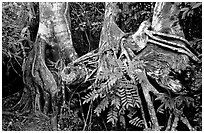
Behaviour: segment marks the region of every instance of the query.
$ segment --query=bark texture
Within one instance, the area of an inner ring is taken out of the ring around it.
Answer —
[[[189,58],[195,61],[199,60],[188,48],[188,41],[184,39],[184,35],[178,22],[178,11],[176,5],[172,3],[157,2],[154,9],[153,21],[151,22],[146,21],[141,24],[136,33],[132,34],[125,33],[119,28],[115,22],[115,19],[118,14],[119,10],[116,3],[106,3],[105,8],[105,16],[98,49],[90,52],[79,58],[77,58],[77,54],[72,44],[68,11],[69,11],[67,3],[40,3],[40,22],[37,41],[36,41],[24,67],[24,79],[27,90],[31,94],[33,107],[35,112],[38,111],[47,114],[52,111],[51,122],[55,131],[57,128],[57,115],[58,111],[57,104],[57,94],[61,89],[61,85],[74,85],[89,81],[93,84],[88,89],[100,83],[104,80],[111,81],[111,83],[109,82],[108,88],[101,88],[97,91],[112,93],[118,89],[116,88],[110,92],[111,88],[116,82],[123,78],[129,78],[133,83],[141,85],[141,90],[145,98],[147,104],[147,108],[150,118],[151,126],[148,125],[144,114],[143,117],[146,130],[160,130],[153,102],[151,93],[155,96],[157,96],[164,92],[160,92],[149,82],[148,77],[150,77],[156,81],[160,86],[167,90],[178,93],[183,89],[182,85],[179,80],[170,77],[170,71],[181,73],[181,70],[185,70],[189,63]],[[56,46],[58,49],[59,57],[55,60],[50,61],[46,55],[47,46],[51,47],[51,52]],[[192,128],[186,118],[180,115],[176,116],[170,130],[175,130],[179,118],[192,130]],[[114,74],[105,79],[102,80],[101,75],[108,71]],[[135,105],[129,103],[124,106],[128,108]],[[140,101],[139,105],[144,113],[143,106]],[[121,78],[115,78],[119,75]],[[172,115],[170,115],[170,119],[172,119]],[[86,128],[86,122],[84,128]]]
[[[45,114],[44,116],[49,115],[47,114],[52,113],[51,118],[51,123],[53,127],[53,130],[57,130],[57,116],[58,112],[57,101],[57,97],[58,93],[61,89],[60,84],[60,78],[59,73],[64,65],[76,59],[77,58],[77,54],[73,46],[70,29],[69,18],[68,11],[69,11],[68,7],[68,3],[46,3],[39,3],[40,11],[40,21],[38,33],[38,37],[35,42],[28,58],[25,64],[24,71],[24,79],[26,87],[26,91],[30,93],[32,97],[31,102],[34,113],[39,112]]]
[[[126,34],[116,25],[115,21],[118,11],[116,3],[106,3],[105,12],[105,17],[103,26],[101,34],[100,42],[98,51],[93,51],[79,58],[69,65],[78,64],[86,64],[82,66],[85,68],[89,68],[88,65],[91,61],[94,67],[90,68],[90,71],[85,70],[87,74],[84,78],[77,76],[81,79],[85,79],[84,83],[91,77],[96,77],[95,82],[94,80],[93,85],[100,82],[99,78],[101,74],[105,71],[110,70],[113,72],[117,71],[117,67],[130,67],[133,62],[137,62],[143,64],[138,66],[132,70],[133,74],[129,75],[135,82],[134,73],[139,80],[139,84],[141,84],[143,94],[144,94],[147,105],[148,111],[150,116],[151,126],[149,127],[145,124],[146,130],[160,130],[160,128],[150,93],[153,93],[153,95],[158,96],[164,91],[160,92],[149,82],[147,76],[152,78],[162,87],[167,91],[171,91],[177,93],[182,92],[183,87],[179,80],[175,79],[169,75],[171,71],[180,73],[183,70],[185,70],[189,63],[189,58],[195,61],[199,60],[189,49],[188,42],[185,38],[178,21],[178,9],[175,3],[169,3],[157,2],[154,9],[153,20],[152,22],[145,21],[141,24],[136,33],[132,34]],[[64,82],[69,81],[69,84],[72,84],[72,79],[68,78],[64,78]],[[62,77],[71,77],[68,73],[62,72]],[[172,126],[174,131],[175,126],[177,122],[177,117],[175,122]],[[75,75],[74,81],[76,80],[77,75]],[[144,121],[146,122],[145,116],[143,116]],[[172,114],[170,114],[170,119],[172,119]],[[168,130],[171,127],[167,127]],[[143,109],[142,105],[140,105]]]
[[[40,6],[40,22],[39,29],[38,33],[41,34],[41,38],[43,38],[48,44],[53,46],[55,45],[59,45],[61,50],[61,51],[65,57],[69,59],[69,63],[77,58],[77,54],[73,46],[73,44],[71,36],[69,16],[69,8],[68,3],[62,3],[58,2],[52,3],[46,2],[48,3],[41,3]]]

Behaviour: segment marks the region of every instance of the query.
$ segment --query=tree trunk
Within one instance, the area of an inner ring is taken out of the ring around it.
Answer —
[[[181,83],[177,80],[175,80],[169,76],[171,70],[178,72],[185,69],[189,62],[189,57],[193,60],[197,61],[197,57],[190,51],[186,45],[188,43],[185,39],[182,31],[178,22],[178,11],[175,4],[169,3],[163,3],[157,2],[154,9],[153,22],[146,21],[141,24],[136,33],[132,34],[126,34],[116,24],[115,19],[118,14],[119,10],[116,3],[106,3],[105,8],[105,16],[99,44],[99,49],[92,51],[77,59],[77,54],[73,46],[71,38],[68,3],[40,3],[40,21],[38,37],[28,58],[24,68],[24,78],[26,89],[31,96],[31,101],[34,112],[38,111],[47,114],[52,111],[51,122],[55,131],[57,128],[57,117],[58,109],[56,104],[58,92],[61,90],[62,82],[68,85],[77,84],[88,81],[91,77],[95,79],[92,84],[88,89],[92,88],[92,92],[93,98],[86,99],[93,101],[98,97],[104,98],[103,95],[108,96],[112,95],[119,97],[119,101],[116,105],[115,101],[111,103],[112,112],[121,110],[121,107],[127,109],[131,107],[136,107],[137,102],[134,98],[140,98],[140,96],[135,94],[130,94],[138,91],[137,85],[140,85],[144,96],[152,125],[150,130],[160,130],[154,106],[150,92],[157,96],[160,92],[148,81],[148,76],[156,80],[159,85],[166,89],[176,92],[180,91],[182,87]],[[130,86],[132,85],[131,91],[123,84],[122,79]],[[117,122],[117,118],[115,115],[112,119],[107,122]],[[143,107],[140,101],[138,106]],[[126,96],[124,99],[124,91]],[[117,114],[117,112],[112,114]]]
[[[40,22],[38,34],[39,34],[43,37],[40,37],[45,40],[48,44],[52,46],[59,45],[63,57],[68,59],[68,62],[70,62],[76,59],[77,58],[77,54],[73,46],[73,44],[71,36],[69,15],[69,8],[68,3],[59,3],[55,2],[57,3],[40,3]]]
[[[52,112],[51,122],[53,127],[53,130],[57,130],[57,116],[58,110],[56,102],[57,102],[57,95],[61,88],[60,78],[59,74],[65,64],[71,62],[77,58],[77,54],[73,46],[71,37],[69,16],[68,11],[69,11],[67,3],[39,3],[40,11],[40,20],[39,25],[38,36],[32,50],[29,55],[24,68],[24,79],[26,87],[26,91],[29,91],[32,97],[31,101],[33,112],[41,112],[47,115]]]
[[[151,122],[152,123],[151,130],[160,130],[160,128],[153,103],[152,102],[150,92],[157,96],[160,92],[155,88],[151,84],[148,80],[147,76],[149,76],[156,80],[157,83],[165,89],[175,92],[181,91],[182,85],[178,80],[172,79],[169,75],[170,71],[172,70],[179,73],[186,68],[189,62],[189,58],[196,61],[200,60],[188,49],[188,41],[184,39],[184,35],[178,22],[178,10],[176,5],[171,3],[163,3],[157,2],[154,9],[153,19],[152,23],[146,21],[141,24],[136,33],[132,34],[126,34],[122,31],[118,27],[115,22],[115,18],[117,15],[118,11],[116,3],[106,3],[105,12],[105,17],[100,40],[99,49],[97,53],[91,52],[81,57],[73,62],[73,64],[76,64],[88,62],[95,58],[95,68],[93,73],[86,75],[85,81],[95,73],[96,80],[91,87],[101,81],[100,77],[102,73],[109,70],[114,71],[118,67],[124,67],[127,69],[133,65],[130,64],[139,63],[144,65],[131,68],[133,70],[128,72],[129,75],[132,80],[135,81],[134,74],[139,80],[140,85],[141,83],[142,90],[146,100]],[[63,72],[62,76],[67,83],[72,84],[72,79],[68,78],[70,75]],[[93,91],[92,96],[93,94],[94,99],[99,96]],[[73,78],[75,82],[77,78],[77,73]],[[94,91],[100,91],[97,93],[101,93],[102,89]],[[115,84],[117,80],[110,84]],[[109,85],[110,90],[111,85]],[[86,65],[83,67],[87,67]],[[104,78],[102,81],[104,82]]]

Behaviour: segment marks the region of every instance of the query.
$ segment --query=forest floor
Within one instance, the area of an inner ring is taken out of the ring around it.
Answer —
[[[52,129],[50,125],[50,121],[47,119],[43,117],[35,115],[22,116],[18,116],[14,114],[8,113],[3,112],[2,117],[2,130],[5,131],[51,131]]]
[[[50,131],[52,130],[50,122],[50,120],[46,117],[39,113],[40,114],[36,114],[30,115],[31,114],[26,114],[20,115],[22,114],[17,113],[17,111],[8,111],[8,109],[15,105],[19,100],[20,99],[20,95],[21,94],[17,93],[13,95],[5,98],[3,98],[2,103],[2,130],[5,131]]]

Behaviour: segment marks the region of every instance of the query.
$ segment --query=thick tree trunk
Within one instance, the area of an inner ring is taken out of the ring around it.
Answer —
[[[144,96],[147,103],[147,107],[149,112],[151,124],[151,130],[160,130],[160,128],[153,103],[152,102],[150,92],[157,96],[160,92],[155,88],[151,84],[148,80],[147,76],[149,76],[156,80],[159,85],[165,89],[175,92],[179,92],[182,88],[182,84],[177,80],[172,79],[169,75],[171,70],[179,73],[186,68],[189,62],[189,58],[195,61],[200,60],[189,50],[188,41],[184,39],[184,35],[178,22],[178,10],[175,4],[169,3],[163,3],[157,2],[154,9],[153,19],[152,23],[146,21],[141,24],[138,30],[135,34],[126,34],[116,25],[115,21],[118,11],[116,3],[106,3],[104,24],[102,29],[98,53],[91,52],[81,57],[76,60],[70,65],[77,64],[86,64],[82,67],[88,68],[87,62],[92,62],[94,57],[94,67],[93,73],[84,72],[88,74],[83,78],[75,73],[74,77],[72,76],[73,74],[66,73],[67,69],[71,69],[69,67],[65,68],[62,73],[62,77],[67,77],[63,79],[66,83],[71,84],[79,77],[86,80],[91,77],[96,77],[95,81],[91,87],[98,83],[102,79],[100,79],[104,72],[109,71],[114,72],[117,67],[125,69],[129,72],[125,73],[135,82],[136,78],[134,76],[135,74],[138,80],[139,78],[139,84],[141,85]],[[110,90],[111,85],[115,84],[118,80],[116,78],[108,87]],[[132,65],[134,63],[142,64],[144,65],[138,65],[135,69]],[[102,93],[104,89],[94,91],[99,91],[98,93]],[[131,103],[125,105],[125,107],[132,106]],[[113,124],[117,118],[110,120]],[[86,70],[88,69],[81,69],[80,72]],[[132,71],[128,71],[131,67]],[[104,76],[103,83],[106,78]],[[93,95],[96,94],[93,90]],[[107,93],[110,92],[106,89]],[[146,124],[145,117],[144,119]],[[124,90],[120,90],[121,92]]]
[[[113,94],[114,97],[119,97],[119,101],[118,103],[111,101],[113,118],[108,120],[108,122],[117,123],[117,118],[114,111],[118,111],[122,109],[128,109],[137,105],[143,109],[141,102],[134,99],[141,98],[134,93],[138,91],[137,85],[140,85],[147,104],[147,107],[151,123],[151,130],[160,130],[154,106],[150,92],[157,96],[160,92],[148,81],[148,76],[156,80],[157,83],[165,89],[175,92],[181,91],[182,87],[181,83],[177,80],[175,80],[169,76],[171,70],[178,72],[185,69],[189,62],[189,58],[196,61],[199,59],[190,51],[186,45],[188,43],[184,38],[184,36],[178,22],[178,12],[176,6],[171,3],[161,3],[157,2],[155,6],[152,24],[146,21],[141,24],[137,32],[133,34],[126,34],[119,28],[115,22],[115,19],[119,11],[116,3],[106,3],[105,8],[105,16],[100,39],[99,49],[88,53],[82,57],[78,58],[73,46],[71,36],[68,11],[69,11],[67,3],[40,3],[40,22],[37,41],[36,41],[24,67],[24,78],[27,89],[32,96],[31,100],[35,112],[38,111],[48,114],[48,112],[52,111],[52,115],[51,122],[55,131],[57,128],[57,114],[58,109],[56,104],[57,100],[57,93],[60,91],[62,83],[58,82],[62,77],[62,82],[68,85],[77,84],[88,81],[91,77],[95,79],[90,87],[93,91],[92,94],[94,95],[92,101],[99,97],[104,98],[103,95],[107,96],[107,97]],[[119,86],[124,78],[130,87],[132,85],[131,91],[124,85]],[[51,53],[54,59],[53,59],[46,55]],[[51,51],[47,51],[47,47],[51,48]],[[147,123],[144,115],[144,122]],[[147,124],[145,124],[145,128],[147,128]]]
[[[40,22],[38,34],[40,34],[42,39],[44,39],[48,44],[52,46],[59,45],[61,51],[59,52],[62,52],[64,57],[69,59],[69,63],[77,58],[77,54],[73,46],[73,42],[72,41],[70,28],[69,13],[69,8],[68,3],[61,3],[57,2],[55,3],[40,3]]]
[[[32,105],[32,108],[36,114],[37,111],[48,115],[48,113],[52,112],[51,123],[53,127],[53,130],[57,130],[57,118],[58,108],[56,103],[57,101],[57,95],[60,90],[61,83],[60,82],[60,76],[59,74],[62,69],[63,65],[73,61],[77,58],[77,54],[73,46],[70,29],[70,24],[68,12],[69,11],[67,3],[39,3],[40,11],[40,20],[39,25],[38,36],[31,52],[24,66],[24,79],[27,91],[29,91],[32,97],[31,101]]]

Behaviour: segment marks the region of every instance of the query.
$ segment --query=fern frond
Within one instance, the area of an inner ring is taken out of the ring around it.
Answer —
[[[130,91],[132,95],[133,106],[135,107],[136,105],[139,109],[140,107],[141,102],[137,89],[139,88],[135,87],[133,88],[131,88]]]
[[[121,102],[122,106],[126,108],[127,110],[129,107],[129,106],[133,107],[134,106],[132,101],[132,97],[131,92],[127,89],[122,88],[118,89],[119,94],[118,92],[120,99],[121,97]]]
[[[94,111],[94,114],[95,112],[97,116],[100,116],[100,113],[106,109],[106,107],[107,109],[109,104],[108,97],[105,97],[96,108]]]
[[[135,117],[135,118],[129,121],[129,123],[133,125],[138,127],[142,127],[144,124],[143,123],[143,119],[142,121],[139,117]]]
[[[119,81],[118,79],[119,82],[118,82],[121,87],[130,88],[132,88],[136,86],[138,84],[134,82],[136,81],[132,80],[128,80],[123,77],[123,79],[122,77]]]
[[[93,91],[89,93],[84,97],[81,99],[84,99],[83,104],[90,102],[91,100],[94,101],[97,97],[98,99],[99,93],[98,94],[96,90],[93,90]]]
[[[129,109],[129,114],[126,116],[131,119],[132,119],[134,115],[139,111],[134,108],[130,108],[132,109]]]
[[[146,66],[146,62],[143,61],[145,60],[132,60],[130,64],[130,67],[134,69],[143,68]]]
[[[109,78],[109,73],[106,69],[106,71],[101,72],[103,71],[99,72],[99,74],[97,74],[96,78],[98,82],[102,82],[108,80]]]
[[[96,80],[99,85],[102,81],[103,82],[108,81],[110,78],[114,73],[109,69],[105,67],[103,67],[98,69],[101,69],[96,76]]]
[[[114,100],[111,101],[111,105],[113,105],[118,109],[120,109],[120,100],[118,96],[114,96],[112,99]]]
[[[111,108],[109,112],[108,111],[107,119],[107,123],[110,122],[113,124],[111,125],[115,125],[117,123],[118,119],[118,112],[116,108]]]
[[[107,86],[109,89],[109,90],[115,85],[117,80],[118,80],[118,77],[114,75],[110,76],[109,80],[107,82]]]
[[[116,61],[120,69],[124,72],[126,68],[126,67],[120,59],[117,59]]]

